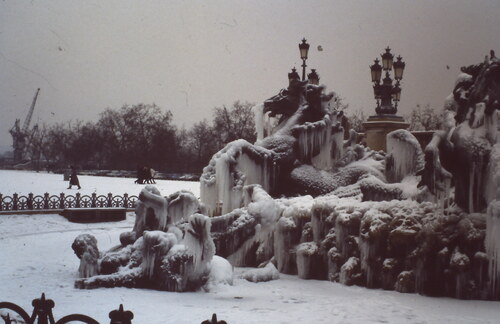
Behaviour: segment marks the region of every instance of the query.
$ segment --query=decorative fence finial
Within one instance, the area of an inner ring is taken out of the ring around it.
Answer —
[[[212,319],[210,321],[208,320],[203,321],[201,324],[227,324],[227,322],[222,320],[221,321],[217,321],[217,316],[215,313],[212,315]]]

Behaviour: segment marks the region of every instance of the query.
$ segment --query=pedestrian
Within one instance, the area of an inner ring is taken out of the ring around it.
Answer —
[[[81,188],[77,174],[76,169],[74,166],[71,166],[71,173],[69,185],[68,189],[71,189],[73,185],[79,186],[78,187],[78,189],[82,189]]]
[[[137,165],[137,180],[135,180],[135,183],[138,184],[143,184],[144,180],[144,178],[143,173],[144,175],[143,168],[139,165]]]

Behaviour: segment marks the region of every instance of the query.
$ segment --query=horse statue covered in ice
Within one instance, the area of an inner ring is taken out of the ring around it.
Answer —
[[[253,145],[243,140],[233,141],[213,156],[208,166],[204,168],[201,178],[201,200],[206,205],[210,215],[224,214],[242,206],[244,201],[243,186],[253,184],[259,184],[273,196],[301,194],[309,194],[316,195],[328,193],[340,186],[356,182],[367,170],[349,173],[348,178],[336,176],[336,161],[344,165],[360,159],[364,156],[364,150],[355,143],[354,132],[348,141],[344,142],[344,130],[341,124],[343,113],[331,108],[331,103],[334,93],[325,93],[325,87],[311,84],[306,81],[291,80],[288,88],[282,90],[277,94],[254,108],[256,118],[257,142]],[[347,151],[351,152],[345,157]]]
[[[459,75],[452,93],[445,101],[445,128],[435,132],[433,138],[425,150],[426,166],[422,175],[422,183],[426,185],[432,193],[437,193],[446,187],[445,183],[453,178],[455,189],[455,203],[468,212],[479,212],[484,211],[489,202],[495,198],[496,190],[500,185],[500,144],[498,144],[498,110],[500,110],[500,60],[492,53],[483,63],[460,68],[463,73]]]

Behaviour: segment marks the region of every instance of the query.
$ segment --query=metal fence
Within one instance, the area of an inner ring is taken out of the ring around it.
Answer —
[[[32,302],[33,310],[31,317],[27,311],[18,305],[11,302],[0,302],[0,318],[5,324],[20,323],[15,319],[10,317],[10,313],[21,317],[23,322],[29,324],[35,324],[35,322],[39,324],[63,324],[77,322],[89,324],[100,324],[95,319],[89,316],[81,314],[73,314],[67,315],[56,321],[51,310],[55,307],[55,301],[46,298],[43,292],[41,298],[34,299]],[[124,309],[122,304],[120,304],[119,309],[109,312],[110,324],[132,324],[132,319],[134,318],[134,314],[130,311]],[[222,320],[220,321],[217,320],[217,315],[213,313],[211,320],[205,320],[200,324],[227,324],[227,322]],[[1,313],[7,313],[5,315]],[[6,312],[1,310],[6,310]]]
[[[55,321],[52,311],[55,305],[53,300],[45,298],[45,294],[42,293],[41,298],[35,299],[33,300],[32,305],[34,307],[31,317],[23,308],[16,304],[9,302],[0,302],[0,309],[6,309],[12,311],[16,314],[21,317],[24,322],[28,324],[34,324],[36,320],[38,324],[63,324],[77,321],[88,324],[99,324],[99,322],[89,316],[81,314],[73,314],[65,316],[59,320]],[[113,324],[132,324],[133,313],[129,311],[124,311],[123,306],[121,304],[118,310],[114,310],[109,313],[110,323]],[[8,312],[7,315],[1,315],[1,319],[3,319],[6,324],[10,324],[18,321],[10,318],[10,314]]]
[[[94,193],[90,195],[81,195],[79,192],[74,195],[65,195],[63,192],[58,195],[50,195],[48,192],[43,195],[34,195],[31,193],[26,196],[19,196],[16,192],[11,196],[4,196],[0,193],[0,212],[5,211],[35,211],[50,210],[70,208],[99,208],[120,207],[129,209],[134,207],[138,197],[134,195],[130,196],[126,193],[122,196],[109,193],[106,195],[98,195]]]

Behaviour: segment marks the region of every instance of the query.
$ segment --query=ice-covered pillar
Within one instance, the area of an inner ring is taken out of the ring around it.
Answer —
[[[500,300],[500,188],[498,188],[496,199],[490,202],[487,210],[487,214],[485,244],[486,251],[489,261],[489,271],[492,299]]]

